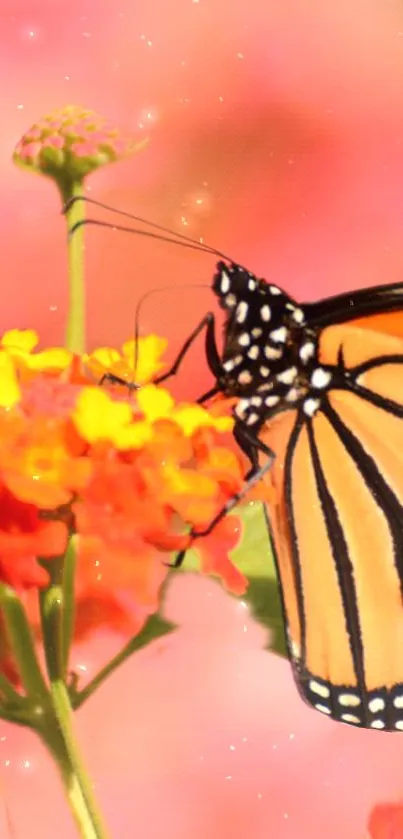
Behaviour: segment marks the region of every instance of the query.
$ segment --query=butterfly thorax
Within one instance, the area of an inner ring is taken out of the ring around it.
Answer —
[[[279,288],[233,264],[229,265],[219,262],[213,284],[213,290],[226,314],[222,360],[222,374],[217,383],[226,395],[241,397],[234,413],[249,425],[258,426],[277,411],[299,405],[311,392],[313,378],[318,378],[317,341],[316,332],[307,325],[303,308]],[[327,371],[321,370],[321,387],[326,384]]]

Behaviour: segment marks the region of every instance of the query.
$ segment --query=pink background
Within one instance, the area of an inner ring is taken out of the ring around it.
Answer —
[[[150,0],[142,5],[128,0],[69,0],[2,0],[0,14],[1,130],[0,138],[2,295],[0,327],[35,326],[45,342],[61,342],[66,300],[63,222],[53,184],[17,170],[10,162],[12,148],[21,135],[41,114],[71,102],[94,108],[127,130],[150,135],[151,147],[138,158],[106,169],[90,179],[90,195],[206,240],[303,298],[320,296],[358,286],[399,280],[403,272],[403,17],[400,0],[284,0],[265,4],[259,0]],[[80,733],[115,838],[180,839],[212,837],[302,839],[363,839],[368,810],[377,799],[403,795],[403,741],[398,736],[338,726],[303,707],[293,688],[287,664],[263,652],[264,636],[253,622],[246,634],[241,604],[232,602],[211,581],[182,579],[174,582],[169,614],[184,624],[178,635],[142,653],[119,673],[79,716]],[[131,335],[135,303],[141,291],[163,283],[208,282],[214,265],[210,257],[123,235],[89,230],[87,252],[90,344],[119,343]],[[57,829],[60,839],[74,837],[52,770],[32,736],[0,725],[1,789],[11,814],[15,839],[51,839]],[[168,334],[175,348],[211,301],[207,290],[156,296],[143,311],[142,328]],[[91,667],[106,647],[99,644],[76,654]],[[102,713],[118,702],[118,720]]]

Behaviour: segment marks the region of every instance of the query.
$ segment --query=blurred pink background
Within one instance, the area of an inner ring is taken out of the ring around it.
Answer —
[[[0,142],[3,290],[0,327],[35,326],[46,344],[62,341],[66,299],[64,228],[53,184],[16,169],[10,161],[13,145],[31,124],[54,107],[74,102],[97,110],[127,130],[150,136],[150,147],[137,158],[100,171],[89,181],[90,195],[210,242],[298,296],[312,298],[358,286],[397,281],[403,277],[403,15],[400,0],[316,0],[263,3],[259,0],[151,0],[141,5],[128,0],[69,0],[3,0],[0,11],[1,131]],[[80,733],[114,837],[264,839],[269,835],[281,839],[363,839],[368,811],[377,800],[403,796],[403,741],[397,736],[340,726],[301,706],[286,663],[263,651],[265,640],[255,623],[246,634],[241,604],[233,602],[208,580],[181,579],[174,582],[169,615],[183,625],[178,635],[144,652],[126,666],[79,715]],[[209,282],[214,263],[210,257],[133,237],[91,229],[87,241],[90,344],[120,343],[132,334],[135,301],[144,290],[163,283]],[[15,839],[51,839],[57,828],[59,839],[74,839],[74,829],[64,812],[57,777],[30,734],[0,725],[1,794],[9,804]],[[141,328],[166,334],[172,339],[171,353],[210,304],[209,292],[191,290],[155,296],[144,310]],[[76,654],[93,667],[108,640]],[[197,394],[203,384],[198,351],[186,369],[197,372]],[[118,702],[118,720],[103,711]],[[10,839],[6,825],[0,835]]]

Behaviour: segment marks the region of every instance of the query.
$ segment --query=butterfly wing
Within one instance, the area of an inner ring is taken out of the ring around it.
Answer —
[[[319,347],[319,362],[336,366],[342,346],[346,386],[329,389],[314,417],[307,417],[294,409],[268,422],[260,436],[277,453],[271,476],[278,500],[268,511],[278,566],[289,644],[289,651],[300,692],[311,705],[334,718],[354,725],[389,730],[403,730],[403,336],[403,313],[392,313],[328,327],[322,331]]]

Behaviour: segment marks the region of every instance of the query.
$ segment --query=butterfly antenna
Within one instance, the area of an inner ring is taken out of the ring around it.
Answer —
[[[77,221],[70,229],[69,234],[71,236],[82,226],[86,224],[91,224],[117,230],[121,232],[128,232],[137,234],[180,245],[212,254],[231,262],[233,261],[230,257],[218,250],[206,244],[204,244],[184,234],[178,233],[164,226],[150,221],[142,217],[115,208],[109,205],[86,196],[73,196],[64,206],[62,211],[65,215],[77,201],[84,201],[88,203],[145,225],[169,235],[163,236],[147,231],[143,231],[137,228],[124,226],[89,218]]]

